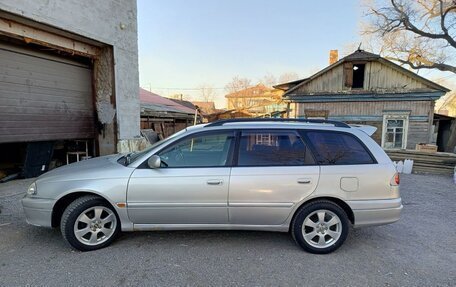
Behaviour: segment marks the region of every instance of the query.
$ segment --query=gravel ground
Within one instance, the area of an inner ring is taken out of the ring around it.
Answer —
[[[456,286],[456,229],[453,222],[456,217],[456,186],[449,177],[425,175],[404,175],[402,179],[403,215],[400,221],[391,225],[352,230],[345,244],[337,252],[327,255],[314,255],[301,251],[287,233],[224,231],[192,231],[125,233],[109,247],[102,250],[84,253],[72,250],[62,239],[59,231],[34,227],[26,224],[19,200],[31,180],[21,180],[0,184],[0,286],[72,286],[115,285],[123,286],[140,285],[206,285],[275,286],[279,285],[308,286]]]

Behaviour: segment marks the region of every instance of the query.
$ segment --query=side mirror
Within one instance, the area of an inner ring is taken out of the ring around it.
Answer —
[[[148,160],[147,163],[149,167],[154,169],[156,168],[160,168],[161,164],[161,160],[160,156],[156,155],[152,155]]]

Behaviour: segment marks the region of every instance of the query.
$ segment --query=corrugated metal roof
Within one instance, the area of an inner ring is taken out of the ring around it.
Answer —
[[[189,114],[193,114],[195,112],[193,109],[189,108],[171,100],[148,91],[140,87],[140,99],[141,107],[145,107],[148,106],[155,111],[160,111],[154,109],[158,109],[162,108],[164,112],[169,109],[169,111],[178,112]]]
[[[141,103],[141,109],[146,111],[155,112],[177,113],[191,114],[192,113],[182,112],[181,110],[168,106],[159,104]]]

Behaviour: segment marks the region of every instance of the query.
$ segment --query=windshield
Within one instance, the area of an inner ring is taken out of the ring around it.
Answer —
[[[143,150],[138,152],[134,152],[127,155],[127,156],[129,159],[127,164],[130,164],[134,162],[141,157],[146,154],[153,149],[154,149],[168,142],[182,134],[186,132],[186,129],[185,129],[173,134],[167,138],[160,140],[149,147]]]

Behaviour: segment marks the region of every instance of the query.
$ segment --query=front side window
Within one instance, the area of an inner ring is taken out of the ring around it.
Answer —
[[[134,162],[142,156],[146,154],[152,150],[159,147],[159,146],[163,145],[177,137],[178,137],[186,132],[186,129],[184,129],[164,139],[158,141],[153,144],[149,147],[139,152],[132,152],[130,155],[130,159],[127,165]]]
[[[297,166],[301,165],[314,164],[314,161],[304,142],[297,132],[293,131],[243,131],[241,134],[238,156],[238,166]]]
[[[189,137],[166,148],[158,153],[162,161],[162,167],[219,167],[229,165],[229,157],[230,151],[234,143],[234,134],[231,132],[222,132],[224,133],[210,134],[201,134]]]
[[[359,140],[352,135],[344,133],[323,131],[311,131],[306,133],[317,154],[315,155],[319,164],[326,165],[362,164],[371,164],[375,163],[372,157],[366,149],[360,142]]]

